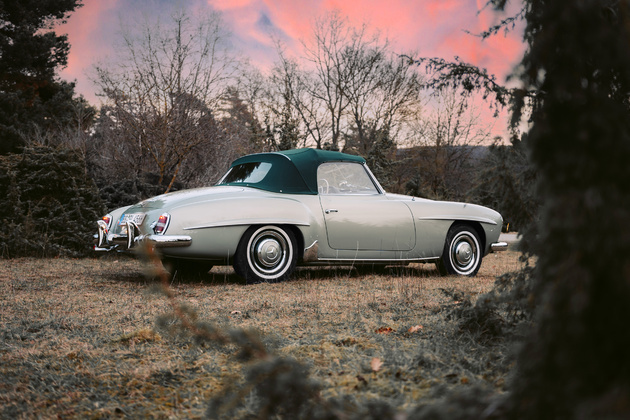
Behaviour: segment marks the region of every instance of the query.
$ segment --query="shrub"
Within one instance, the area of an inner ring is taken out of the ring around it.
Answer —
[[[112,180],[111,176],[96,178],[96,182],[99,189],[100,196],[108,210],[112,210],[121,207],[134,204],[147,198],[163,194],[167,186],[159,183],[156,174],[146,173],[140,177],[133,179]],[[176,191],[185,187],[182,183],[177,182],[171,187],[171,191]]]
[[[0,256],[7,257],[36,256],[41,257],[68,256],[73,257],[88,255],[96,226],[94,222],[102,215],[104,209],[95,186],[86,173],[85,164],[78,152],[66,149],[54,149],[46,147],[26,148],[21,154],[12,154],[0,157]]]

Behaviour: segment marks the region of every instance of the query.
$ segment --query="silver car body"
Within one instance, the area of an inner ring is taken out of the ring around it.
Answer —
[[[247,231],[253,226],[277,226],[293,231],[298,265],[321,264],[402,263],[417,261],[439,261],[444,256],[446,236],[455,224],[466,225],[478,235],[480,258],[490,252],[505,249],[508,245],[497,241],[503,224],[500,214],[488,208],[472,204],[436,201],[409,196],[385,193],[362,159],[338,153],[301,149],[293,153],[276,153],[297,166],[311,155],[319,157],[317,161],[307,163],[303,178],[312,184],[308,191],[285,192],[271,180],[272,187],[253,185],[247,182],[220,182],[217,186],[173,192],[145,200],[135,205],[114,210],[100,223],[95,250],[133,252],[139,243],[147,242],[158,249],[164,258],[205,261],[215,265],[232,263]],[[361,179],[363,186],[357,187],[345,181],[333,181],[334,173],[351,168]],[[254,165],[257,158],[264,160],[274,153],[247,156],[245,165]],[[168,215],[167,226],[162,223],[161,230],[156,234],[158,219],[164,214]],[[312,191],[315,179],[318,183],[317,191]],[[231,168],[239,168],[237,159]]]

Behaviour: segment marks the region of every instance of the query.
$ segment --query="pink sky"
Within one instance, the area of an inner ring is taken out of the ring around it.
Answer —
[[[382,36],[389,38],[396,52],[451,59],[457,56],[463,60],[487,69],[502,81],[520,59],[524,49],[519,32],[515,32],[506,37],[500,34],[492,39],[483,41],[465,32],[479,33],[500,19],[501,15],[489,9],[478,12],[487,0],[230,0],[180,0],[180,4],[192,11],[211,10],[220,11],[225,22],[232,32],[234,47],[262,69],[270,67],[277,57],[269,33],[280,34],[290,52],[300,56],[300,39],[308,38],[313,20],[329,11],[336,9],[354,25],[358,26],[365,22],[372,28],[380,30]],[[67,68],[60,73],[61,78],[77,81],[77,91],[94,104],[100,103],[95,94],[95,88],[86,75],[97,61],[105,61],[114,54],[115,43],[120,31],[121,21],[129,21],[140,16],[164,11],[174,3],[170,0],[84,0],[84,6],[73,13],[67,23],[57,29],[61,33],[67,33],[71,47]]]

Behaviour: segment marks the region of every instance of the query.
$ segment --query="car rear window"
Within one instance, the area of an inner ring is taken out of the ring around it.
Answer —
[[[273,164],[266,162],[252,162],[250,163],[245,163],[238,165],[232,167],[218,184],[244,183],[247,184],[256,184],[262,181],[269,172]]]

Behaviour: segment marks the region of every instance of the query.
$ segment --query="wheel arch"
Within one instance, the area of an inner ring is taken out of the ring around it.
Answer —
[[[296,250],[298,261],[302,259],[304,254],[304,250],[305,244],[304,236],[302,232],[297,225],[290,224],[278,223],[268,222],[270,223],[257,223],[249,225],[247,229],[239,239],[239,243],[250,228],[259,228],[268,225],[276,226],[284,229],[291,230],[295,237],[297,243],[296,244],[297,249]]]
[[[487,240],[486,233],[482,226],[480,222],[476,221],[466,220],[455,220],[449,228],[449,231],[457,226],[466,226],[471,228],[475,230],[478,235],[481,242],[481,247],[484,252],[484,256],[487,245]]]
[[[441,257],[436,262],[437,268],[441,275],[450,275],[475,276],[480,268],[482,260],[485,255],[486,234],[483,228],[479,222],[464,220],[456,220],[448,228]]]
[[[297,258],[299,262],[303,259],[305,247],[305,243],[304,236],[301,230],[295,225],[289,225],[280,225],[278,226],[283,227],[292,231],[295,237],[297,242],[296,247],[297,245]]]
[[[295,268],[299,253],[299,241],[291,225],[273,224],[251,224],[241,238],[233,260],[233,266],[236,273],[245,279],[247,283],[268,282],[276,282],[286,280],[291,275]]]

